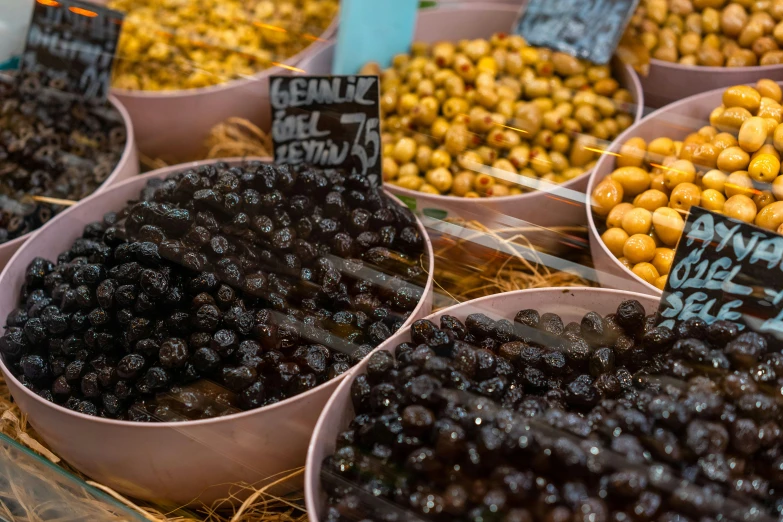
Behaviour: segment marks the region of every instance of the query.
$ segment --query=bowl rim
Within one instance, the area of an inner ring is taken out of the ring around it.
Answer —
[[[456,202],[469,207],[480,206],[488,201],[498,204],[521,202],[546,194],[555,196],[559,194],[566,199],[572,199],[568,194],[572,192],[581,192],[575,189],[591,175],[595,167],[566,182],[558,184],[536,179],[539,188],[531,192],[515,195],[487,198],[469,198],[436,194],[430,194],[400,187],[390,182],[385,185],[389,191],[397,195],[429,202],[433,204],[452,205]],[[462,3],[458,1],[443,5],[439,4],[432,7],[420,10],[417,20],[422,17],[430,17],[442,15],[450,12],[467,11],[493,11],[505,13],[519,13],[521,8],[517,4],[501,3],[497,0],[477,1]],[[630,80],[630,85],[622,86],[636,93],[636,99],[632,126],[643,119],[645,106],[644,101],[644,92],[639,74],[629,65],[621,62],[616,54],[610,63],[614,68],[619,67],[624,69]],[[304,60],[309,60],[335,46],[336,42],[323,42],[322,46]],[[491,169],[492,167],[484,165],[483,167]]]
[[[12,378],[25,395],[47,407],[52,407],[61,413],[83,421],[118,427],[131,427],[143,429],[174,429],[186,427],[204,426],[246,417],[286,407],[295,401],[305,399],[322,392],[325,387],[337,385],[351,373],[358,363],[344,373],[326,381],[308,391],[285,399],[270,405],[213,418],[170,422],[138,422],[125,420],[111,419],[83,414],[47,400],[23,386],[6,365],[3,357],[0,355],[0,371],[6,379]],[[81,202],[121,188],[136,183],[143,187],[149,179],[161,179],[168,174],[207,164],[220,162],[271,161],[269,157],[232,157],[198,161],[168,166],[140,175],[132,177],[114,185],[102,193],[92,195]],[[400,331],[407,327],[413,322],[416,315],[431,298],[434,281],[434,252],[431,240],[422,221],[413,213],[418,230],[423,233],[424,245],[424,253],[428,255],[427,279],[421,298]],[[17,258],[24,252],[24,246],[16,251],[0,274],[1,282],[9,268],[18,264]],[[59,214],[32,234],[36,234],[64,216],[65,220],[76,204]],[[395,203],[407,208],[403,202],[386,191],[384,191]],[[18,293],[18,287],[7,291]]]
[[[116,165],[107,178],[91,193],[87,196],[79,200],[78,204],[97,194],[106,189],[120,183],[114,183],[114,179],[120,171],[121,167],[125,167],[133,158],[136,154],[136,143],[133,124],[129,114],[126,108],[117,97],[110,93],[108,100],[121,116],[125,124],[126,132],[126,142],[122,153]],[[38,228],[27,233],[10,241],[0,244],[0,250],[11,248],[17,249],[42,227]],[[68,210],[61,211],[60,214]],[[138,165],[136,169],[138,174]]]
[[[754,72],[773,72],[777,69],[783,70],[783,64],[778,64],[735,67],[713,66],[688,65],[651,58],[650,59],[650,64],[663,69],[672,69],[684,72],[699,73],[721,74],[736,73],[740,74]]]
[[[587,215],[589,235],[594,237],[605,256],[609,257],[614,265],[621,268],[636,281],[658,296],[662,295],[663,291],[643,280],[622,264],[609,250],[601,238],[593,214],[591,200],[593,190],[598,183],[597,177],[599,166],[603,166],[603,162],[614,162],[614,156],[610,154],[603,154],[590,175],[586,191],[587,200],[585,207]],[[623,145],[637,129],[641,125],[659,118],[664,114],[674,112],[678,108],[702,99],[707,99],[723,93],[729,87],[722,87],[689,96],[655,110],[628,128],[613,141],[607,151],[615,153],[619,151]],[[610,175],[614,168],[612,168],[607,175],[603,177],[601,181]],[[783,81],[776,81],[779,85],[783,86]],[[753,86],[756,82],[745,84]],[[707,114],[707,123],[709,123],[709,114]]]
[[[234,78],[224,82],[207,86],[185,89],[155,90],[128,89],[111,87],[110,92],[121,97],[137,100],[186,98],[192,96],[207,95],[213,92],[241,87],[256,82],[266,81],[270,76],[298,69],[296,66],[311,53],[319,51],[323,46],[331,42],[339,27],[340,11],[334,17],[323,31],[312,42],[297,53],[277,63],[282,65],[274,65],[256,72],[252,76]]]
[[[353,379],[345,378],[336,388],[320,413],[308,445],[304,476],[304,492],[306,511],[311,522],[318,522],[317,514],[320,508],[314,503],[320,492],[315,490],[315,475],[320,473],[321,463],[314,461],[315,447],[325,442],[315,435],[321,433],[330,414],[335,408],[335,403],[344,388],[352,385]],[[454,315],[458,317],[460,308],[471,306],[479,306],[484,303],[490,301],[514,298],[525,295],[531,295],[531,301],[537,295],[575,292],[582,293],[594,292],[606,295],[614,295],[638,299],[654,299],[659,300],[661,296],[609,288],[586,287],[555,287],[535,289],[526,289],[490,295],[456,304],[439,310],[421,319],[430,320],[434,317],[446,315]],[[408,326],[399,330],[391,337],[378,346],[376,350],[385,349],[398,341],[399,336],[409,330],[412,326]],[[366,367],[367,357],[362,362],[353,367],[351,373],[352,378],[359,375]]]

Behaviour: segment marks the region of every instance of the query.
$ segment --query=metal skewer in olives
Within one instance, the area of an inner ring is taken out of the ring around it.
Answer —
[[[695,205],[783,234],[783,179],[780,159],[783,148],[783,112],[781,88],[775,81],[764,79],[752,86],[740,85],[724,90],[721,106],[714,109],[709,117],[709,124],[679,141],[664,136],[647,142],[635,136],[623,144],[615,163],[617,168],[592,190],[592,212],[606,225],[599,232],[605,245],[623,265],[649,284],[664,290],[676,247],[690,207]]]
[[[430,44],[414,43],[410,53],[396,56],[392,68],[381,71],[377,64],[368,64],[363,72],[380,74],[384,180],[404,188],[428,193],[465,197],[494,197],[521,194],[523,189],[519,184],[476,171],[482,165],[496,168],[512,176],[521,175],[553,182],[565,182],[589,170],[597,158],[594,139],[610,140],[633,123],[631,94],[612,76],[611,67],[591,64],[566,54],[529,46],[521,36],[497,33],[492,38]]]
[[[579,323],[564,324],[556,314],[527,310],[518,312],[513,322],[472,313],[464,321],[442,315],[439,326],[423,319],[411,326],[411,341],[396,346],[394,353],[378,351],[368,359],[366,373],[355,376],[350,394],[356,416],[337,439],[336,452],[325,460],[320,474],[329,499],[323,520],[545,521],[633,521],[778,519],[783,511],[781,414],[776,399],[781,353],[759,334],[739,331],[737,325],[722,320],[709,325],[694,317],[673,330],[656,326],[656,315],[647,316],[639,302],[626,301],[606,317],[590,311]]]
[[[60,91],[56,79],[49,85],[42,85],[37,75],[0,75],[0,244],[35,230],[65,207],[33,201],[30,196],[42,196],[77,201],[89,195],[105,181],[114,170],[126,146],[126,128],[121,116],[108,102],[95,104]]]
[[[86,414],[140,421],[202,418],[269,405],[308,390],[344,372],[402,325],[421,299],[427,276],[420,266],[425,242],[410,211],[368,184],[366,177],[252,162],[240,167],[217,163],[150,180],[138,201],[85,227],[83,235],[55,260],[34,259],[27,269],[18,307],[8,316],[6,333],[0,340],[0,353],[19,380],[44,398]],[[228,390],[216,399],[222,406],[196,408],[213,400],[182,399],[182,411],[173,411],[166,397],[183,397],[182,386],[207,378]]]

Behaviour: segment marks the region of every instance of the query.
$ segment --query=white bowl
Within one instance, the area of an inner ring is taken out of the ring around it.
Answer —
[[[720,106],[725,88],[720,88],[712,91],[692,96],[657,110],[629,128],[614,141],[608,151],[617,153],[624,143],[632,137],[641,137],[647,142],[660,137],[668,137],[674,140],[682,140],[689,134],[696,131],[703,126],[709,125],[709,116],[713,109]],[[594,266],[600,283],[605,287],[618,288],[654,295],[661,295],[662,291],[638,277],[628,269],[611,253],[602,240],[590,204],[586,208],[589,231],[589,237]],[[603,154],[590,177],[587,189],[588,198],[599,183],[615,170],[615,155]]]
[[[271,124],[269,97],[269,77],[273,75],[290,75],[292,70],[276,66],[262,71],[250,78],[237,79],[221,84],[202,88],[164,91],[132,90],[113,88],[112,92],[127,108],[134,123],[139,150],[148,157],[162,160],[170,164],[196,159],[203,151],[204,143],[213,127],[231,117],[246,118],[263,129],[269,129]],[[288,67],[297,67],[300,61],[316,52],[336,33],[338,20],[336,16],[319,39],[295,55],[285,60],[284,65]]]
[[[463,321],[471,313],[484,313],[494,319],[505,318],[512,320],[519,310],[531,308],[544,312],[554,312],[561,316],[564,322],[580,321],[587,311],[595,311],[602,315],[615,312],[618,305],[624,300],[637,299],[649,314],[657,309],[659,299],[647,295],[615,290],[587,288],[524,290],[489,296],[453,306],[427,317],[437,325],[442,315],[451,315]],[[334,453],[336,440],[340,432],[346,429],[355,415],[350,395],[351,385],[357,375],[365,372],[367,359],[355,367],[350,377],[342,382],[325,407],[319,419],[309,446],[305,474],[305,499],[310,522],[322,520],[326,497],[321,486],[320,472],[323,459]],[[393,353],[398,344],[410,341],[410,328],[404,328],[384,342],[379,348]]]
[[[0,359],[0,366],[13,397],[38,433],[55,453],[88,477],[121,493],[145,500],[170,502],[181,506],[198,500],[207,504],[227,497],[232,483],[253,483],[304,464],[308,442],[322,408],[345,374],[304,393],[269,406],[213,419],[183,422],[147,423],[121,421],[83,415],[45,400],[21,385]],[[102,218],[105,212],[120,210],[130,199],[136,199],[150,178],[164,178],[167,174],[210,162],[199,162],[170,167],[128,180],[65,211],[39,230],[15,255],[0,276],[0,286],[6,289],[0,297],[0,315],[4,325],[7,314],[16,307],[28,264],[37,256],[53,260],[80,236],[84,225]],[[423,296],[405,326],[430,313],[432,305],[433,250],[422,225],[416,221],[426,243],[425,252],[429,256],[428,279]],[[238,164],[238,159],[222,160]]]
[[[135,142],[133,125],[127,110],[115,96],[109,96],[109,101],[121,116],[125,126],[127,139],[124,150],[115,168],[103,183],[97,188],[93,194],[97,194],[125,179],[136,176],[139,172],[138,152]],[[32,235],[34,231],[0,245],[0,269],[6,265],[13,255]]]
[[[720,88],[725,88],[740,84],[753,83],[764,78],[777,79],[783,77],[783,65],[778,65],[747,67],[721,67],[691,66],[651,59],[649,75],[639,77],[644,94],[644,99],[647,105],[654,108],[658,108],[690,96]]]
[[[399,187],[390,183],[385,186],[393,194],[416,201],[416,210],[433,209],[445,211],[451,216],[481,221],[487,225],[503,216],[510,216],[533,224],[547,227],[585,224],[584,207],[586,199],[584,194],[589,176],[588,172],[561,185],[538,181],[535,191],[520,195],[489,198],[465,198],[427,194]],[[481,2],[468,2],[422,10],[418,17],[414,37],[415,41],[434,42],[448,40],[487,38],[497,32],[509,31],[519,9],[506,4],[485,4]],[[635,103],[634,122],[642,117],[644,104],[641,86],[638,77],[631,67],[622,65],[615,61],[614,68],[621,85],[630,91]],[[300,67],[312,74],[331,74],[334,48],[332,44],[325,46],[300,63]],[[498,174],[497,170],[491,169],[494,175]],[[520,177],[509,173],[516,180]]]

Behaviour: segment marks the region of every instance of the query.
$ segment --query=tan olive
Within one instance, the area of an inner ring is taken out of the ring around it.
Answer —
[[[696,171],[694,166],[691,162],[684,160],[677,160],[664,170],[664,181],[666,186],[669,190],[673,190],[677,186],[683,183],[693,183],[696,178]]]
[[[719,151],[722,151],[729,147],[738,146],[738,142],[736,138],[731,134],[726,132],[721,132],[712,139],[711,144],[715,146]]]
[[[654,230],[658,238],[666,245],[672,248],[675,247],[684,228],[684,220],[680,214],[674,209],[666,207],[662,207],[654,211],[652,220]]]
[[[719,191],[712,189],[706,189],[701,193],[700,206],[708,210],[715,211],[722,211],[726,200],[725,196]]]
[[[572,148],[570,156],[570,161],[573,166],[581,167],[594,160],[596,155],[595,150],[595,142],[593,138],[588,136],[580,136],[575,141]]]
[[[772,183],[771,190],[776,200],[780,201],[783,200],[783,176],[778,176]]]
[[[741,147],[729,147],[720,153],[717,162],[717,167],[724,172],[733,172],[746,169],[750,160],[750,156]]]
[[[615,170],[610,176],[621,185],[626,196],[634,196],[648,189],[650,185],[650,176],[646,171],[638,167],[622,167]]]
[[[647,234],[650,232],[652,224],[652,213],[644,208],[634,208],[623,215],[622,223],[622,227],[629,235],[638,234]]]
[[[417,147],[415,141],[411,138],[406,137],[401,139],[396,143],[393,154],[393,159],[400,164],[410,162],[415,156]]]
[[[672,208],[676,210],[688,211],[691,206],[698,205],[700,204],[701,192],[695,184],[691,183],[681,183],[674,188],[671,193],[669,205]]]
[[[783,64],[783,51],[777,50],[770,50],[764,54],[758,64],[762,66],[776,65]]]
[[[640,167],[643,165],[647,147],[645,140],[641,138],[631,138],[623,144],[620,150],[619,155],[616,160],[616,165],[619,167]]]
[[[654,284],[660,277],[660,275],[655,267],[651,263],[647,262],[638,263],[633,267],[632,272],[638,277],[650,284]]]
[[[761,104],[761,94],[755,89],[746,85],[736,85],[725,90],[723,94],[723,104],[727,107],[741,107],[752,113],[756,112]]]
[[[731,106],[722,111],[722,113],[717,118],[714,125],[718,129],[723,132],[737,133],[744,122],[752,117],[752,115],[750,111],[744,107],[736,106]]]
[[[398,172],[399,177],[413,176],[417,176],[419,173],[419,167],[414,163],[407,163],[399,167],[399,174]]]
[[[464,197],[468,192],[472,190],[475,177],[475,173],[468,171],[459,171],[454,177],[451,189],[451,193],[456,196]]]
[[[767,138],[767,125],[764,119],[760,117],[751,117],[743,123],[740,129],[738,138],[739,146],[747,152],[755,152],[764,144]]]
[[[783,119],[783,107],[777,102],[770,98],[763,97],[762,102],[757,115],[766,119],[773,119],[778,125]],[[768,133],[771,133],[768,128]],[[774,132],[774,126],[772,130]]]
[[[777,158],[777,159],[781,159],[780,153],[777,151],[771,143],[766,143],[757,151],[751,155],[751,161],[757,157],[763,154],[768,154],[773,156]]]
[[[634,264],[651,261],[654,257],[656,245],[652,237],[645,234],[636,234],[629,237],[626,241],[623,247],[623,257],[626,257],[630,262]]]
[[[731,198],[732,196],[740,194],[750,197],[757,191],[753,187],[753,182],[746,171],[736,171],[729,175],[725,182],[725,186],[724,191],[727,197]]]
[[[606,225],[609,227],[622,227],[622,220],[625,214],[635,208],[634,204],[628,203],[620,203],[613,207],[606,217]]]
[[[723,172],[719,170],[711,170],[705,173],[701,179],[701,184],[707,189],[712,189],[717,191],[723,193],[724,189],[724,185],[728,176]]]
[[[411,190],[418,190],[424,183],[424,179],[417,175],[415,176],[407,176],[398,178],[396,181],[392,181],[392,183],[403,188]]]
[[[758,191],[753,195],[752,199],[754,203],[759,210],[768,205],[775,202],[775,198],[773,194],[770,190],[761,190],[763,191]]]
[[[766,206],[759,211],[754,221],[755,225],[768,230],[772,230],[776,231],[783,223],[783,202],[775,202]]]
[[[764,97],[769,98],[780,104],[783,100],[783,93],[780,86],[775,81],[767,79],[762,79],[757,82],[755,89]]]
[[[599,216],[606,216],[614,207],[622,201],[624,194],[622,185],[618,182],[610,178],[606,178],[598,184],[594,190],[592,196],[592,203],[593,209]]]
[[[399,167],[397,163],[393,159],[388,157],[384,157],[382,163],[382,173],[384,181],[391,181],[397,178],[399,171]]]
[[[758,65],[758,59],[754,52],[748,49],[747,49],[738,49],[730,53],[725,65],[728,67],[749,67]]]
[[[658,173],[660,174],[651,175],[651,182],[650,189],[654,189],[662,192],[666,192],[665,177],[663,173]]]
[[[696,148],[691,156],[690,161],[695,164],[711,169],[715,168],[717,164],[717,158],[721,151],[714,145],[710,143],[706,143],[696,146]],[[683,157],[683,153],[681,152],[680,156]]]
[[[757,213],[757,209],[755,203],[747,196],[738,194],[731,197],[725,202],[723,210],[726,216],[749,223],[753,223]]]
[[[655,248],[655,254],[651,262],[658,272],[662,275],[667,275],[669,274],[674,257],[675,251],[669,248],[662,247],[662,248]]]
[[[433,152],[431,147],[425,146],[419,146],[416,152],[415,162],[417,166],[420,171],[426,171],[430,167],[430,163]]]
[[[451,156],[446,150],[442,149],[438,149],[431,152],[429,164],[429,168],[435,169],[442,168],[448,168],[451,164]]]
[[[762,183],[771,183],[777,178],[780,173],[781,162],[776,156],[769,154],[761,154],[751,161],[748,168],[748,174],[752,180]]]
[[[604,243],[612,254],[618,258],[623,256],[623,249],[626,242],[629,238],[629,236],[627,232],[621,228],[610,228],[605,232],[603,233],[601,237]]]
[[[650,142],[647,149],[648,153],[648,160],[659,161],[663,157],[675,155],[675,148],[674,141],[669,138],[662,137],[654,139]]]
[[[649,189],[634,198],[633,205],[647,210],[651,212],[663,206],[668,206],[668,196],[662,191],[654,189]]]
[[[710,125],[701,127],[698,131],[698,134],[705,137],[710,141],[718,135],[718,130]]]

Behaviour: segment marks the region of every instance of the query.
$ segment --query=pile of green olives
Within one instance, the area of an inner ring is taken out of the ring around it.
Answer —
[[[463,197],[495,197],[521,194],[526,185],[512,181],[522,176],[557,183],[568,181],[591,169],[599,154],[596,143],[614,138],[634,122],[630,110],[633,100],[629,91],[621,87],[608,65],[594,65],[566,54],[531,46],[520,36],[498,33],[490,38],[430,44],[414,43],[409,54],[396,55],[390,68],[382,72],[376,63],[367,64],[362,72],[380,74],[384,181],[407,189],[433,194]],[[504,172],[501,177],[481,170],[484,165]]]

